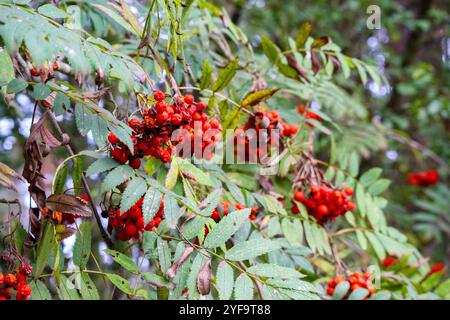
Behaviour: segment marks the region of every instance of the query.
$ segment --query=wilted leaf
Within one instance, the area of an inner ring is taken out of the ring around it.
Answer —
[[[48,197],[46,203],[47,201],[47,208],[52,209],[50,210],[62,212],[68,214],[78,215],[82,217],[89,217],[92,215],[92,211],[90,207],[87,202],[78,197],[72,195],[66,194],[53,194]]]

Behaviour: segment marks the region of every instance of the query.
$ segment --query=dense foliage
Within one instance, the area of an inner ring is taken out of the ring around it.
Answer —
[[[449,61],[448,17],[440,2],[399,2],[381,5],[382,29],[368,30],[365,1],[326,2],[173,0],[127,1],[12,1],[0,1],[0,218],[1,228],[0,299],[201,299],[450,299],[450,284],[444,264],[448,263],[450,230],[448,174]],[[439,45],[437,50],[427,49],[428,42]]]

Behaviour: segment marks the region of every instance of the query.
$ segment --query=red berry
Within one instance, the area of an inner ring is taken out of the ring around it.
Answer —
[[[3,273],[0,272],[0,286],[3,285],[4,281],[4,277],[5,278]]]
[[[130,238],[135,236],[138,232],[138,230],[134,224],[129,222],[125,225],[124,231],[126,236],[130,237]]]
[[[344,193],[349,196],[353,195],[353,189],[349,187],[345,187],[347,188],[344,188]]]
[[[156,101],[160,101],[164,100],[166,96],[165,97],[165,93],[159,90],[158,90],[154,92],[154,97]]]
[[[11,286],[15,283],[17,279],[15,275],[13,274],[7,274],[4,280],[4,283],[9,286]]]
[[[189,94],[185,96],[183,100],[186,104],[191,105],[194,103],[194,96],[190,94]]]
[[[31,295],[32,291],[30,286],[28,285],[25,285],[21,286],[18,290],[18,292],[24,297],[29,297],[27,296]]]
[[[317,209],[320,215],[323,216],[328,215],[329,211],[328,207],[325,205],[321,205],[317,207],[319,208]]]
[[[136,158],[132,160],[131,160],[129,164],[130,164],[130,166],[134,169],[139,169],[141,164],[141,160],[140,158]]]
[[[297,201],[302,202],[300,201],[304,200],[304,193],[301,191],[296,191],[294,195],[294,199]]]
[[[120,141],[114,133],[110,132],[108,135],[108,141],[112,144],[118,144]]]
[[[204,111],[207,107],[207,105],[206,104],[202,102],[198,102],[197,106],[197,110],[200,111]]]

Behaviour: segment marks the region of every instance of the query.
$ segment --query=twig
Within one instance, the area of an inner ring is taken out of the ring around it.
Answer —
[[[102,225],[100,215],[99,215],[93,200],[90,189],[85,176],[83,172],[81,177],[83,185],[88,196],[90,205],[95,217],[103,239],[107,244],[109,248],[114,248],[114,245],[112,241],[109,237]],[[49,112],[49,116],[55,128],[60,136],[64,134],[55,117],[53,113]],[[71,156],[76,156],[69,142],[65,146],[67,150]]]

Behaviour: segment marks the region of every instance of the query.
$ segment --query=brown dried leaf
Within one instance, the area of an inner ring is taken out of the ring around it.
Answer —
[[[314,40],[311,46],[313,48],[319,48],[327,44],[332,42],[331,38],[327,36],[323,36],[319,38]]]
[[[69,214],[78,215],[82,217],[89,217],[92,215],[92,211],[87,202],[76,196],[67,194],[53,194],[48,197],[46,203],[47,201],[47,208],[48,208],[54,211],[65,212],[63,213]]]
[[[197,286],[199,291],[201,295],[205,295],[209,293],[210,292],[211,282],[211,276],[212,272],[211,267],[211,259],[208,259],[205,263],[200,270],[200,271],[197,278]]]
[[[174,278],[178,269],[183,263],[192,253],[194,251],[193,247],[187,247],[181,256],[166,272],[166,276],[170,279]]]

